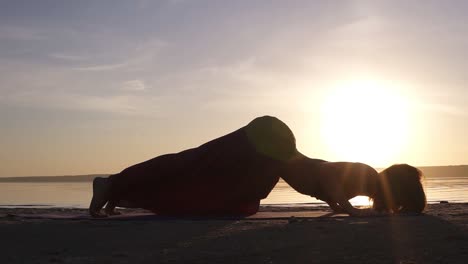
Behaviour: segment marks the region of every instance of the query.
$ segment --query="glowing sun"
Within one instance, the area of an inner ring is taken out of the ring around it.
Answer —
[[[408,104],[404,97],[397,93],[395,89],[374,81],[355,81],[342,84],[331,90],[322,106],[321,121],[321,133],[330,150],[338,160],[355,161],[381,165],[389,163],[402,149],[406,142],[408,134]]]

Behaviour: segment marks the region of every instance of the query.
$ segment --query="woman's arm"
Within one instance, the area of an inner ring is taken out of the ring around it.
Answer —
[[[353,207],[348,200],[358,195],[371,196],[374,191],[373,185],[377,179],[378,175],[376,171],[368,165],[360,163],[344,162],[326,162],[319,165],[319,179],[321,195],[334,212],[345,213],[354,216],[376,216],[381,214],[374,210],[369,208],[362,209]],[[320,199],[322,197],[316,197]]]

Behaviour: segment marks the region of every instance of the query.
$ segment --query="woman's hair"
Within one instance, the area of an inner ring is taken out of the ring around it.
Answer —
[[[379,173],[379,188],[373,200],[373,208],[378,211],[384,211],[396,213],[419,213],[423,212],[427,204],[424,190],[421,182],[422,174],[420,170],[412,166],[405,164],[395,164]]]

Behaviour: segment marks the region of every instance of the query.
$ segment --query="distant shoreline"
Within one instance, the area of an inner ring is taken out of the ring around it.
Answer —
[[[6,177],[0,177],[0,183],[31,182],[88,182],[92,181],[96,177],[107,177],[112,174],[88,174],[86,175],[75,175],[53,176],[28,176]],[[461,177],[468,176],[468,165],[449,165],[445,166],[417,166],[423,173],[425,177]],[[378,172],[384,169],[382,168],[377,168]]]
[[[91,174],[89,175],[80,175],[58,176],[38,176],[16,177],[6,177],[0,178],[0,183],[11,183],[32,182],[88,182],[93,181],[94,178],[99,177],[106,177],[110,175],[111,174]]]

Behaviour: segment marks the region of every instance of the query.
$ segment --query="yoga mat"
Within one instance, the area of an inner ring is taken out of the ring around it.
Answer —
[[[122,221],[145,220],[155,220],[153,221],[162,220],[282,220],[301,219],[325,217],[341,217],[348,216],[345,214],[333,214],[329,211],[320,210],[302,211],[287,211],[283,212],[279,211],[271,212],[259,212],[253,215],[247,216],[237,216],[215,217],[197,216],[183,217],[161,216],[150,213],[124,213],[120,215],[116,215],[103,218],[93,218],[87,214],[79,213],[70,213],[66,212],[62,213],[50,213],[28,214],[10,214],[6,217],[25,219],[63,220],[82,220],[105,221]]]

